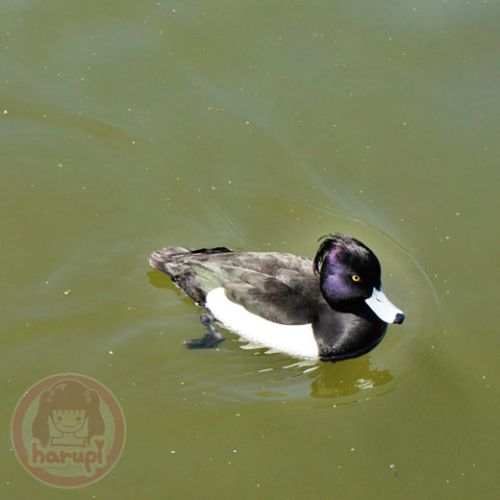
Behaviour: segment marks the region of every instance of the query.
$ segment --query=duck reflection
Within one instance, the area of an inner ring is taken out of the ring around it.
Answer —
[[[154,287],[164,289],[170,289],[174,290],[178,289],[175,286],[167,276],[161,273],[152,270],[146,273],[149,281]]]
[[[370,369],[370,357],[365,355],[357,358],[336,363],[321,363],[317,369],[307,375],[312,379],[311,388],[311,396],[318,398],[336,398],[350,396],[364,390],[379,386],[383,386],[393,380],[393,375],[387,370]]]

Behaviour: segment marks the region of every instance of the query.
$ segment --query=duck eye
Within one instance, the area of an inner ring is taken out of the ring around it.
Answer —
[[[362,280],[361,279],[359,275],[355,274],[353,276],[352,274],[352,279],[354,282],[358,282]]]

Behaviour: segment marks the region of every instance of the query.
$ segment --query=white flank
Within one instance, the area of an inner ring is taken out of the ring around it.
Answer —
[[[317,344],[315,340],[311,324],[297,325],[286,325],[274,323],[248,311],[244,307],[229,300],[226,296],[223,287],[212,289],[206,296],[206,306],[220,323],[243,338],[256,345],[270,348],[283,353],[302,358],[317,359],[319,355]]]

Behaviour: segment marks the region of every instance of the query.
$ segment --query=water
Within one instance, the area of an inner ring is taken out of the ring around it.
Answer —
[[[70,3],[5,0],[0,7],[0,101],[2,245],[2,346],[0,357],[4,399],[0,415],[3,440],[1,498],[217,498],[425,498],[499,498],[497,461],[499,408],[497,312],[498,254],[498,107],[500,76],[497,61],[499,9],[497,2],[392,2],[380,4],[329,2],[98,2]],[[287,251],[313,257],[321,235],[339,230],[354,235],[373,248],[381,260],[385,293],[408,316],[404,326],[392,326],[382,344],[367,356],[310,370],[286,356],[242,349],[233,335],[217,351],[186,351],[181,342],[201,334],[196,307],[169,284],[168,279],[147,267],[148,252],[169,244],[196,246],[225,245],[239,249]],[[60,490],[38,483],[20,467],[9,445],[9,422],[16,403],[26,389],[42,377],[61,372],[85,373],[109,387],[121,402],[127,423],[127,443],[122,457],[107,477],[83,490]]]

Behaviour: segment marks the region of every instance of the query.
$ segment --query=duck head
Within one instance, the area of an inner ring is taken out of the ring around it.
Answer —
[[[384,323],[402,323],[404,319],[404,313],[391,303],[382,291],[381,280],[381,267],[377,257],[370,249],[357,239],[341,234],[337,234],[324,237],[314,260],[314,269],[320,276],[320,287],[325,300],[334,308],[338,307],[343,304],[364,302]]]

